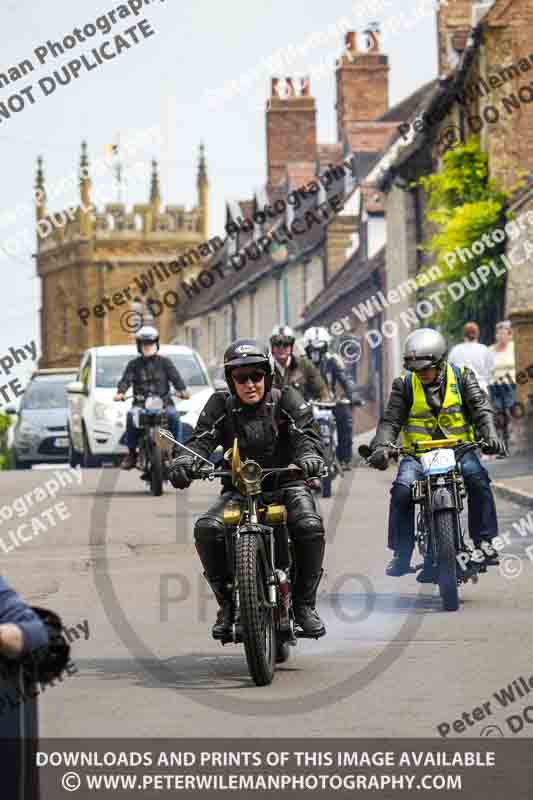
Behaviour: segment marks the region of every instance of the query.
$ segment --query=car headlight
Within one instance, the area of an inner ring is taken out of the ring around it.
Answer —
[[[94,415],[97,420],[104,421],[113,421],[114,417],[113,409],[106,404],[102,402],[96,402],[94,408]]]
[[[27,422],[22,422],[19,429],[20,434],[25,436],[38,435],[39,433],[39,429],[33,426]]]

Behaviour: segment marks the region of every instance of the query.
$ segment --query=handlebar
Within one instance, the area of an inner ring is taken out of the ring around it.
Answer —
[[[134,398],[137,402],[145,401],[147,397],[154,396],[159,396],[166,403],[169,398],[175,397],[179,399],[190,399],[190,394],[187,389],[179,392],[170,392],[165,395],[157,395],[154,393],[148,393],[145,395],[133,395],[133,393],[128,394],[128,393],[119,398],[113,396],[113,401],[122,402]]]
[[[401,455],[421,455],[424,450],[428,451],[432,449],[438,449],[445,447],[449,449],[457,449],[462,448],[466,450],[470,449],[474,449],[478,447],[483,448],[486,444],[485,440],[482,439],[471,442],[439,440],[429,441],[423,445],[422,449],[415,447],[415,453],[408,449],[390,442],[386,442],[383,446],[387,447],[392,451]]]

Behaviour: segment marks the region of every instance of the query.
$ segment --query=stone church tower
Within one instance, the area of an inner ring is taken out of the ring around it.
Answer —
[[[208,234],[208,183],[203,144],[200,149],[197,183],[198,206],[188,211],[181,204],[162,207],[157,163],[153,161],[149,203],[134,205],[130,212],[123,203],[110,203],[100,210],[92,205],[90,170],[86,144],[82,143],[79,177],[80,205],[55,214],[47,210],[42,158],[38,159],[36,182],[36,204],[37,236],[36,270],[41,282],[41,368],[78,366],[82,351],[94,345],[131,344],[142,313],[145,321],[153,319],[164,344],[175,335],[174,310],[178,299],[176,275],[160,266],[180,259],[186,269],[179,278],[188,274],[188,266],[199,265],[210,250],[205,244]],[[155,320],[147,308],[147,301],[165,298],[168,291],[168,302],[153,305]]]

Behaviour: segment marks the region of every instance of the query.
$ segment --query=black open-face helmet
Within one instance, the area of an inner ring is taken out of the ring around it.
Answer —
[[[257,367],[265,372],[265,394],[271,389],[273,377],[271,364],[268,347],[253,339],[236,339],[226,350],[224,354],[224,371],[227,384],[231,393],[235,394],[235,386],[231,376],[232,370],[238,367],[249,366],[253,366]]]
[[[139,330],[136,334],[137,351],[142,355],[142,344],[148,344],[155,343],[159,351],[159,333],[153,326],[145,325],[139,329]]]

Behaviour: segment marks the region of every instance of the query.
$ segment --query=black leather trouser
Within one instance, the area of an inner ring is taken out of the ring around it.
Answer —
[[[281,488],[275,492],[265,493],[264,498],[267,503],[283,503],[287,509],[287,523],[294,549],[296,575],[293,590],[295,603],[301,602],[313,605],[321,575],[325,546],[324,526],[311,490],[302,482]],[[230,499],[240,500],[240,495],[230,492],[224,492],[206,513],[197,520],[194,531],[195,545],[204,569],[206,578],[212,587],[219,601],[225,584],[231,579],[226,562],[225,535],[223,520],[223,509]]]

